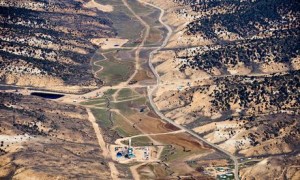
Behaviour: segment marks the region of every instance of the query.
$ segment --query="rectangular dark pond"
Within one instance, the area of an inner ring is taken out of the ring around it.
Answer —
[[[62,97],[65,95],[59,94],[45,93],[38,92],[34,92],[32,93],[31,94],[31,95],[36,96],[43,97],[41,98],[53,99],[57,99]]]

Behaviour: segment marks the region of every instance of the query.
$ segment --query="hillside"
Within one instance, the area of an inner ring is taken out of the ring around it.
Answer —
[[[110,175],[109,168],[104,158],[101,154],[102,150],[100,149],[92,126],[89,122],[87,113],[85,109],[74,105],[60,104],[40,98],[13,93],[0,93],[0,153],[0,178],[9,179],[23,179],[28,177],[38,179],[51,179],[59,177],[65,179],[70,179],[81,177],[95,179],[109,179]]]
[[[1,65],[0,74],[1,83],[48,88],[56,89],[62,91],[66,91],[65,87],[70,87],[70,91],[76,92],[82,90],[82,86],[86,86],[85,89],[94,88],[101,84],[101,81],[95,79],[90,68],[90,60],[99,46],[92,43],[94,39],[113,37],[117,34],[112,26],[113,24],[111,20],[106,17],[109,12],[105,12],[91,6],[86,6],[87,2],[66,0],[60,1],[44,1],[27,0],[23,1],[16,0],[12,1],[1,1],[0,6],[1,38],[0,61]]]
[[[198,13],[194,20],[185,27],[184,32],[189,35],[211,40],[211,44],[203,47],[199,47],[182,49],[177,51],[177,61],[181,60],[180,69],[183,72],[190,68],[205,72],[211,75],[234,74],[267,73],[282,72],[290,70],[299,70],[299,30],[300,22],[298,17],[299,13],[300,3],[295,1],[285,1],[281,0],[273,1],[260,0],[254,1],[212,1],[214,0],[201,3],[196,3],[196,1],[177,1],[184,4],[190,4],[191,8]]]
[[[299,56],[299,32],[300,22],[299,15],[300,4],[296,1],[285,1],[281,0],[271,1],[266,0],[242,1],[228,0],[224,1],[212,0],[203,1],[191,0],[173,0],[162,2],[153,0],[157,4],[164,8],[168,12],[164,20],[172,26],[174,33],[165,49],[155,54],[153,61],[161,78],[162,84],[157,90],[154,100],[158,108],[165,116],[194,131],[209,141],[230,152],[240,158],[255,158],[253,162],[242,162],[240,174],[242,179],[255,178],[265,173],[265,177],[271,178],[278,177],[270,172],[277,169],[279,174],[286,177],[297,178],[294,167],[296,162],[291,160],[297,157],[300,144],[299,116],[300,112],[299,69],[300,65]],[[259,169],[263,163],[268,164],[268,169]],[[286,169],[279,162],[283,162],[282,157],[289,157],[284,162]],[[175,22],[170,20],[171,17],[177,17],[179,21]]]
[[[300,2],[290,0],[60,0],[2,0],[0,6],[0,179],[205,179],[299,179],[300,117],[300,56],[299,52]]]

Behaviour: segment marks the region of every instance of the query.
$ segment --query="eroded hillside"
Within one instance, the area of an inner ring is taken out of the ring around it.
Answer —
[[[296,162],[290,159],[297,157],[299,146],[300,134],[299,115],[300,111],[299,72],[299,27],[300,23],[299,14],[300,4],[296,1],[284,1],[280,0],[272,1],[263,0],[247,1],[224,1],[210,0],[206,1],[188,0],[171,0],[162,2],[154,0],[155,4],[159,5],[167,11],[165,21],[172,26],[174,33],[165,49],[155,54],[153,61],[161,78],[162,85],[158,88],[154,100],[159,110],[163,112],[165,116],[193,130],[206,139],[240,158],[247,157],[256,159],[249,162],[242,161],[240,177],[245,179],[257,177],[263,172],[268,179],[276,176],[270,172],[276,169],[280,177],[286,177],[295,178],[299,177],[294,168]],[[280,164],[284,157],[288,157],[284,162],[287,168]],[[263,165],[267,165],[268,169],[259,169]],[[172,17],[176,17],[178,21],[171,21]]]
[[[210,1],[199,5],[195,4],[191,5],[194,11],[203,13],[203,9],[206,14],[196,18],[194,21],[187,25],[185,33],[195,35],[199,34],[214,41],[216,45],[208,46],[208,49],[191,49],[186,55],[188,61],[181,66],[182,71],[187,67],[199,69],[211,74],[213,69],[215,68],[213,75],[218,75],[223,73],[238,74],[243,73],[260,72],[265,73],[285,71],[289,69],[299,69],[299,27],[300,23],[299,18],[299,10],[300,6],[299,2],[293,1],[267,1],[261,0],[259,1],[223,1],[225,2]],[[229,10],[223,13],[224,8]]]
[[[107,12],[102,11],[84,1],[73,1],[69,0],[57,1],[41,1],[29,0],[23,1],[16,0],[12,1],[1,1],[0,5],[1,39],[0,60],[1,66],[0,77],[2,83],[49,88],[65,91],[64,86],[69,86],[72,92],[80,91],[83,85],[86,89],[94,88],[102,82],[95,79],[90,68],[90,59],[99,46],[92,43],[94,39],[112,37],[116,35],[112,22],[107,16]]]
[[[65,179],[75,178],[108,179],[111,177],[107,163],[101,154],[102,150],[99,148],[93,127],[88,120],[86,109],[72,105],[61,104],[36,97],[19,95],[15,93],[0,93],[0,146],[1,150],[0,163],[0,177],[9,179],[11,178],[22,179],[26,177],[48,179],[52,179],[58,177]]]

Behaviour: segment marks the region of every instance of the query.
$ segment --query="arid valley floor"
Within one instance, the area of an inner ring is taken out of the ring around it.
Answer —
[[[300,2],[292,0],[207,0],[203,1],[195,0],[1,0],[0,66],[0,179],[125,179],[195,179],[292,180],[300,180],[300,38]]]

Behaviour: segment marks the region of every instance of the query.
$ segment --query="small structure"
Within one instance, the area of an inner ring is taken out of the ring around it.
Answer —
[[[136,80],[132,80],[127,84],[131,85],[137,83],[137,81]]]
[[[135,155],[133,153],[133,148],[129,147],[131,148],[128,148],[128,157],[131,158],[135,158]]]
[[[131,146],[131,137],[129,140],[129,145],[127,153],[128,153],[128,158],[134,158],[135,156],[133,153],[133,148]]]
[[[123,156],[121,152],[118,152],[116,155],[117,158],[121,158]]]
[[[184,88],[183,87],[182,85],[178,86],[177,85],[177,90],[180,91]]]
[[[232,173],[227,173],[226,176],[233,177],[235,175]]]
[[[150,156],[149,151],[149,147],[145,147],[144,150],[144,157],[142,157],[146,160],[150,159],[149,158],[149,154]]]

